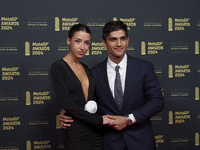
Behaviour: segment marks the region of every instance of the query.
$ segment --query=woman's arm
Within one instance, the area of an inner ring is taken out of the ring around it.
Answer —
[[[75,117],[85,122],[93,124],[101,125],[103,124],[103,120],[102,116],[92,114],[86,111],[78,105],[72,100],[72,98],[69,93],[68,88],[65,82],[65,78],[64,73],[65,68],[62,65],[55,63],[51,66],[51,75],[52,81],[56,95],[61,104],[62,108],[73,117]]]

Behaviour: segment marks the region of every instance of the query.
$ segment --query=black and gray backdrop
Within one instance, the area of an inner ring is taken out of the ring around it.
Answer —
[[[160,82],[166,105],[164,111],[151,118],[154,130],[157,147],[158,150],[195,150],[200,149],[199,141],[200,127],[200,102],[199,98],[200,78],[200,56],[199,52],[200,34],[200,0],[194,0],[126,0],[122,1],[116,0],[86,0],[84,1],[78,0],[0,0],[0,16],[1,20],[0,39],[0,72],[1,76],[0,81],[0,150],[39,150],[44,149],[63,150],[62,131],[59,126],[58,115],[61,107],[56,97],[52,86],[50,74],[50,67],[53,62],[65,56],[68,52],[68,48],[66,42],[68,31],[72,25],[80,23],[88,25],[92,32],[91,46],[88,52],[81,61],[92,67],[99,63],[107,57],[107,50],[101,45],[102,33],[102,28],[106,22],[113,20],[120,20],[127,24],[129,32],[130,43],[127,49],[127,53],[132,56],[153,62],[156,74]]]

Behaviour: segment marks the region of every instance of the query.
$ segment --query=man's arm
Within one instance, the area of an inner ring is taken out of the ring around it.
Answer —
[[[160,85],[158,80],[154,71],[154,67],[152,63],[148,63],[148,68],[146,68],[145,75],[143,79],[143,81],[144,81],[142,86],[144,90],[145,103],[140,107],[132,111],[132,113],[137,121],[138,123],[142,123],[148,120],[155,115],[164,109],[164,102]],[[143,96],[140,96],[140,98],[138,98],[138,103],[140,100],[144,102],[144,99],[139,99]],[[142,94],[142,92],[138,91],[137,92],[138,94]]]
[[[143,87],[144,87],[145,91],[145,97],[147,97],[147,101],[146,102],[143,106],[136,109],[130,114],[128,114],[130,119],[132,120],[132,123],[130,125],[139,121],[140,122],[144,122],[144,121],[149,119],[153,116],[164,109],[164,103],[163,99],[162,94],[158,80],[156,77],[154,70],[153,64],[152,63],[148,70],[147,71],[145,79],[145,83]],[[115,121],[109,124],[113,129],[120,130],[124,129],[127,126],[126,117],[118,116],[114,116]],[[140,120],[137,120],[138,119]]]
[[[60,111],[59,119],[61,127],[61,128],[66,129],[66,128],[71,126],[70,122],[71,123],[75,121],[71,118],[73,117],[65,116],[66,111],[63,109]]]

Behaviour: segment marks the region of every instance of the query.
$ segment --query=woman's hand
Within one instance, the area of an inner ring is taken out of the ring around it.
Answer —
[[[108,115],[105,115],[101,117],[103,117],[103,125],[105,125],[110,123],[115,120],[109,118]]]

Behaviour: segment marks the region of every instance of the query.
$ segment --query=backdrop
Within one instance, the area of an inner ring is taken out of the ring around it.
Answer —
[[[113,20],[120,20],[127,24],[129,32],[130,43],[127,49],[127,53],[132,56],[153,62],[156,74],[160,82],[166,105],[164,111],[151,118],[153,125],[158,150],[186,150],[190,149],[195,150],[200,149],[199,143],[200,125],[200,104],[199,99],[200,77],[200,57],[199,53],[200,31],[200,0],[163,0],[158,1],[154,0],[126,0],[122,1],[116,0],[95,0],[97,1],[87,0],[83,1],[77,0],[0,0],[0,16],[1,20],[0,39],[0,68],[1,72],[0,85],[0,150],[39,150],[44,149],[63,150],[63,134],[58,121],[58,115],[61,107],[56,97],[52,86],[50,74],[50,67],[53,62],[65,56],[68,52],[68,48],[66,42],[68,31],[72,25],[80,23],[88,25],[92,32],[92,40],[90,48],[86,56],[80,60],[92,68],[107,57],[107,52],[103,47],[101,43],[102,35],[101,36],[102,28],[106,22]]]

